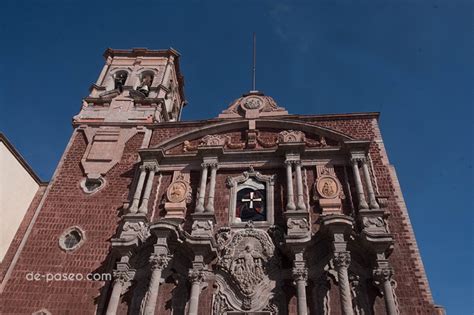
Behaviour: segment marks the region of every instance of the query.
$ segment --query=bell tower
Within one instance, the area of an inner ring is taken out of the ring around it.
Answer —
[[[87,148],[81,160],[81,164],[85,174],[85,180],[80,184],[85,193],[94,193],[105,181],[105,176],[121,159],[126,142],[138,133],[144,134],[142,148],[147,147],[153,129],[161,122],[171,122],[180,120],[182,109],[185,104],[183,85],[183,78],[180,72],[179,61],[179,53],[172,48],[165,50],[150,50],[142,48],[137,48],[130,50],[123,50],[107,49],[104,54],[106,62],[95,84],[90,87],[90,93],[83,101],[81,111],[73,119],[73,124],[77,131],[84,133],[87,143]]]
[[[104,54],[105,64],[95,84],[91,86],[90,93],[83,101],[83,105],[79,114],[74,117],[74,124],[80,124],[92,122],[139,124],[144,123],[153,123],[165,121],[180,121],[182,109],[185,104],[183,85],[183,78],[180,72],[179,61],[179,53],[171,48],[167,50],[150,50],[142,48],[137,48],[130,50],[117,50],[108,48]]]

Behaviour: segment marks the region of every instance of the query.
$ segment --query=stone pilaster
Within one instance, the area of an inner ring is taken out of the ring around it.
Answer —
[[[287,177],[287,201],[286,210],[289,211],[295,210],[296,208],[294,201],[293,177],[292,172],[292,165],[293,161],[287,160],[285,162]]]
[[[206,190],[207,179],[208,169],[208,163],[202,163],[201,166],[202,167],[201,172],[201,178],[200,183],[199,196],[195,211],[197,213],[202,213],[204,210],[204,206]]]
[[[338,277],[340,298],[342,310],[342,314],[347,315],[353,315],[352,300],[350,282],[349,284],[348,270],[350,263],[350,253],[346,251],[339,252],[334,252],[334,264],[337,271]]]
[[[359,170],[359,161],[362,160],[358,157],[352,157],[351,160],[353,171],[356,188],[356,190],[358,197],[359,205],[359,209],[368,209],[368,205],[366,201],[363,187]]]
[[[161,247],[158,251],[156,250],[150,257],[150,261],[152,272],[150,280],[148,292],[148,296],[145,307],[144,312],[145,315],[151,315],[155,314],[155,311],[159,289],[162,272],[168,265],[170,258],[167,253],[167,248]]]
[[[136,213],[138,210],[138,208],[142,191],[147,171],[145,166],[141,164],[140,169],[140,173],[136,188],[131,206],[128,209],[130,213]]]
[[[379,266],[374,269],[373,274],[374,279],[375,283],[379,286],[383,293],[386,309],[387,315],[399,315],[396,304],[394,292],[392,287],[391,280],[393,273],[393,268],[389,267],[388,262],[384,262],[379,262]]]
[[[301,162],[302,161],[298,160],[294,162],[296,175],[297,196],[297,210],[302,211],[306,211],[306,206],[304,201],[303,186],[303,182],[301,168]]]
[[[133,278],[136,271],[131,268],[128,262],[129,257],[125,254],[117,264],[117,269],[113,271],[113,275],[114,281],[113,282],[112,291],[107,307],[106,315],[116,315],[122,293],[125,288]]]
[[[191,291],[189,303],[188,315],[197,315],[199,306],[199,298],[201,291],[201,285],[203,281],[204,277],[204,271],[203,273],[204,265],[202,262],[202,257],[196,257],[193,263],[193,268],[189,272],[188,277],[191,283]]]
[[[156,163],[150,162],[152,163],[148,163],[144,164],[145,169],[148,171],[148,176],[146,184],[145,189],[140,207],[138,210],[138,212],[146,214],[148,211],[148,204],[152,189],[154,177],[157,170],[157,166]]]
[[[378,209],[380,208],[375,197],[375,193],[373,187],[367,163],[367,158],[363,158],[362,161],[362,168],[364,175],[366,185],[368,193],[369,203],[371,209]]]
[[[207,212],[214,213],[214,200],[216,181],[216,177],[218,166],[217,162],[213,163],[208,163],[211,170],[210,182],[209,187],[209,193],[208,200],[205,211]]]
[[[302,262],[295,262],[295,265],[292,270],[292,275],[296,286],[297,296],[297,309],[298,315],[307,315],[307,305],[306,288],[308,276],[308,271],[305,265],[304,261]]]

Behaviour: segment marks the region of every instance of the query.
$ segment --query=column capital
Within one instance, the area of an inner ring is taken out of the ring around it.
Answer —
[[[198,283],[198,284],[202,282],[204,278],[204,273],[202,269],[198,269],[194,268],[189,270],[188,277],[192,284]]]
[[[367,158],[365,156],[361,156],[357,155],[355,156],[351,156],[350,160],[353,164],[361,162],[359,163],[365,163],[367,162]]]
[[[133,276],[133,272],[132,271],[118,270],[114,270],[113,273],[114,280],[122,284],[123,285],[128,282],[132,280]]]
[[[151,171],[158,171],[158,163],[155,161],[144,161],[140,167],[140,170]]]
[[[159,269],[163,270],[164,269],[168,266],[169,261],[171,260],[171,256],[163,253],[159,254],[158,254],[155,253],[151,255],[149,259],[151,266],[152,270]]]
[[[378,267],[373,270],[373,276],[374,280],[381,283],[386,281],[390,280],[394,273],[393,268],[387,266],[385,267]]]
[[[345,251],[341,252],[336,252],[335,251],[333,260],[336,267],[337,268],[348,268],[350,264],[351,260],[350,253],[351,252]]]
[[[308,277],[308,268],[307,268],[303,266],[295,266],[292,270],[292,275],[294,280],[297,281],[307,281]]]

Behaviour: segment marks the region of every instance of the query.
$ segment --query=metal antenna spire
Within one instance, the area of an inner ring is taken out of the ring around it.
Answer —
[[[253,36],[253,70],[252,87],[252,91],[256,91],[256,35],[254,31]]]

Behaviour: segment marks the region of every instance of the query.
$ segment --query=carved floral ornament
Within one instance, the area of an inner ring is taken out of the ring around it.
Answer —
[[[306,146],[311,148],[316,147],[322,148],[329,147],[324,136],[319,136],[319,140],[313,140],[307,139],[304,132],[296,130],[284,130],[279,133],[272,139],[267,139],[261,136],[257,135],[255,139],[262,148],[271,148],[276,147],[280,144],[289,143],[304,143]],[[197,141],[197,143],[193,143],[189,140],[184,140],[182,150],[184,152],[191,152],[195,151],[200,147],[223,147],[229,149],[242,149],[246,147],[246,142],[233,142],[231,136],[227,135],[213,134],[215,135],[207,135]],[[247,143],[247,147],[249,147],[249,143]]]

